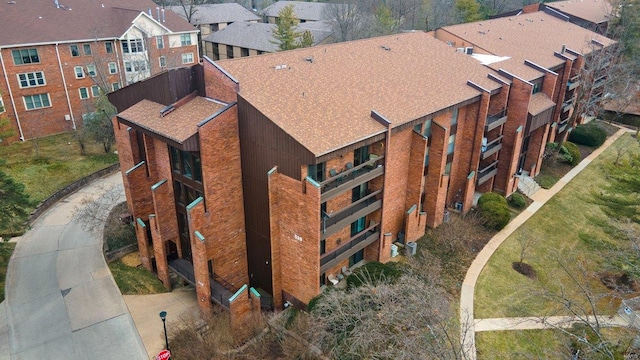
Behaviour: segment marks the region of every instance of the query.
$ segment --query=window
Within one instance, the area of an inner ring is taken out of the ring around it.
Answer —
[[[234,47],[230,45],[226,45],[227,58],[230,59],[234,58],[233,48]]]
[[[113,83],[112,86],[112,90],[115,91],[120,89],[120,85],[117,81],[116,83]]]
[[[74,66],[75,76],[78,79],[84,78],[85,77],[84,72],[84,70],[82,66],[76,66],[75,68]]]
[[[143,40],[141,39],[130,39],[132,40],[128,40],[122,41],[122,47],[123,53],[137,53],[144,52]]]
[[[6,110],[4,106],[3,100],[1,96],[0,99],[0,113],[4,113]]]
[[[534,94],[540,92],[542,87],[542,83],[543,79],[540,79],[533,82],[533,89],[532,93]]]
[[[430,119],[425,121],[423,131],[423,135],[426,137],[430,137],[431,135],[431,130],[432,120]]]
[[[450,175],[451,171],[452,162],[448,162],[445,166],[444,176],[445,175]]]
[[[87,72],[90,77],[95,77],[96,75],[96,68],[94,64],[88,64],[87,67]]]
[[[452,113],[451,124],[452,126],[457,124],[458,120],[458,108],[455,108]]]
[[[308,168],[308,176],[312,178],[314,180],[318,182],[321,182],[325,180],[325,170],[326,164],[324,162],[314,165],[309,165]]]
[[[70,49],[71,55],[72,57],[76,57],[80,55],[78,45],[74,44],[72,44],[71,46],[70,44]]]
[[[82,99],[88,99],[89,97],[88,89],[85,87],[81,87],[80,89],[79,87],[79,92],[81,100]]]
[[[25,96],[23,98],[25,104],[25,108],[28,110],[38,109],[41,108],[50,107],[51,105],[48,92],[47,94],[40,94]]]
[[[429,162],[429,147],[427,147],[426,150],[425,155],[425,159],[424,166],[428,166]]]
[[[91,48],[91,44],[83,44],[83,51],[85,56],[91,55],[92,53]]]
[[[249,49],[247,48],[241,48],[241,56],[244,57],[248,57],[249,55]]]
[[[200,182],[202,181],[201,161],[198,153],[183,151],[173,147],[170,147],[171,162],[173,171],[187,178]],[[185,204],[188,204],[192,201],[190,201]]]
[[[33,48],[32,49],[12,50],[12,54],[15,66],[16,65],[29,64],[34,63],[38,63],[40,62],[38,53],[37,49]]]
[[[92,96],[95,97],[99,97],[100,95],[100,89],[98,85],[95,85],[91,87]]]
[[[113,53],[113,42],[108,41],[110,42],[105,42],[105,49],[107,54]]]
[[[326,240],[324,239],[320,241],[320,255],[322,255],[326,253]]]
[[[134,72],[145,71],[146,69],[146,63],[143,61],[133,61],[131,62],[125,62],[125,68],[126,72]]]
[[[192,45],[191,40],[191,35],[189,34],[181,34],[180,36],[181,46],[185,46]]]
[[[31,87],[42,86],[46,84],[44,74],[41,70],[37,72],[23,73],[17,75],[20,83],[20,88],[26,88]]]
[[[182,63],[185,64],[193,63],[194,59],[193,58],[193,53],[189,53],[185,54],[182,54]]]
[[[455,143],[455,139],[456,135],[454,134],[452,135],[450,135],[448,143],[448,149],[447,154],[450,154],[454,152]]]
[[[164,40],[162,36],[156,36],[156,44],[158,49],[163,49],[164,47]]]
[[[109,73],[112,74],[116,74],[117,72],[117,64],[114,62],[110,62],[108,65],[109,69]]]
[[[159,59],[159,64],[161,68],[167,67],[166,66],[166,60],[165,56],[160,56]]]

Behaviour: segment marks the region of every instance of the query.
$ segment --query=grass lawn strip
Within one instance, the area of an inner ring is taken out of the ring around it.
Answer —
[[[580,234],[587,234],[590,238],[616,243],[593,219],[605,219],[605,215],[598,206],[589,202],[592,192],[600,190],[607,183],[603,168],[613,157],[613,147],[610,147],[562,190],[507,239],[493,255],[481,273],[475,289],[475,318],[569,315],[558,302],[548,301],[540,295],[548,291],[560,291],[561,287],[576,301],[583,299],[567,274],[560,269],[559,261],[569,264],[578,264],[591,271],[600,271],[604,254],[600,253],[596,246],[590,245],[580,239]],[[518,260],[520,246],[516,238],[525,234],[540,239],[524,261],[534,267],[538,275],[538,280],[532,280],[515,272],[511,267],[511,263]],[[604,314],[614,313],[618,305],[617,301],[604,301],[598,303],[598,311]],[[588,284],[595,293],[605,293],[609,292],[596,277],[591,277]],[[579,272],[575,268],[571,272]]]
[[[11,255],[15,247],[16,243],[0,242],[0,302],[4,301],[5,291],[5,282],[7,269]]]
[[[141,267],[135,267],[126,265],[123,261],[119,260],[109,263],[109,267],[114,278],[119,288],[123,295],[140,295],[162,293],[167,291],[157,277],[146,269]]]

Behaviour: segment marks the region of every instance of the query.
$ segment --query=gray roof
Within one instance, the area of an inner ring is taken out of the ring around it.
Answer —
[[[257,15],[236,3],[222,3],[220,4],[210,4],[196,5],[196,11],[193,15],[191,20],[192,24],[198,25],[205,24],[230,23],[240,21],[261,21],[261,17]],[[167,6],[167,8],[184,18],[187,18],[185,10],[182,6]],[[187,6],[187,11],[190,9]]]
[[[264,15],[274,17],[278,17],[278,13],[285,7],[289,5],[293,5],[297,19],[317,21],[324,19],[323,13],[325,8],[332,4],[316,2],[288,1],[278,1],[263,10]]]
[[[272,42],[275,41],[273,34],[276,24],[235,22],[222,29],[203,38],[204,41],[234,46],[258,50],[266,52],[274,52],[278,51],[278,46]],[[314,38],[314,45],[323,41],[332,34],[330,25],[324,22],[315,22],[311,23],[303,23],[298,25],[297,31],[302,31],[309,30]]]

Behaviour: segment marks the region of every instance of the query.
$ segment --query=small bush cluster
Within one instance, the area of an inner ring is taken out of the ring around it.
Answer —
[[[518,209],[523,209],[526,205],[526,201],[524,197],[524,196],[519,193],[514,193],[508,197],[508,204],[512,207]]]
[[[346,279],[348,287],[352,288],[361,286],[365,283],[377,284],[380,283],[393,283],[403,274],[399,263],[391,262],[387,263],[373,262],[369,262],[357,269],[350,275]]]
[[[583,145],[591,147],[598,147],[603,144],[606,139],[607,135],[606,131],[601,127],[597,124],[592,122],[587,124],[579,125],[570,133],[569,140],[576,144]]]
[[[486,193],[482,195],[478,201],[478,207],[483,220],[483,226],[488,229],[498,231],[504,228],[510,220],[510,213],[508,207],[506,198],[499,194],[495,193]]]
[[[560,150],[558,154],[558,158],[563,162],[568,163],[574,166],[578,164],[581,159],[580,151],[576,144],[570,142],[566,142],[562,144],[562,145]],[[545,156],[549,156],[555,153],[559,145],[558,143],[553,142],[546,144]]]

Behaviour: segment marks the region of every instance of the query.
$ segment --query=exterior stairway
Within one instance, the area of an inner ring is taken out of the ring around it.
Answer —
[[[519,176],[518,189],[521,192],[529,198],[541,188],[534,180],[534,179],[525,174]]]

